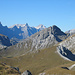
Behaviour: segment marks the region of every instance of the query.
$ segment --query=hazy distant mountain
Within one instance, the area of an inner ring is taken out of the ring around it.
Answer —
[[[12,26],[8,27],[13,31],[17,33],[14,33],[14,36],[19,39],[24,39],[39,31],[45,28],[43,25],[42,25],[37,28],[38,27],[34,28],[36,27],[30,27],[27,23],[25,24],[16,24]]]
[[[9,28],[6,26],[2,26],[1,21],[0,24],[0,34],[2,34],[8,36],[11,40],[11,38],[16,39],[24,39],[39,31],[45,28],[43,25],[39,26],[39,28],[31,27],[26,23],[27,24],[16,24],[12,26],[9,27]]]
[[[30,36],[38,31],[36,28],[32,27],[30,27],[27,23],[25,24],[16,24],[8,28],[10,28],[14,33],[15,31],[14,36],[19,39],[24,39]]]
[[[75,34],[75,29],[71,29],[73,30],[66,31],[65,33],[69,33],[70,36],[74,34]]]
[[[12,52],[14,56],[21,55],[25,54],[29,52],[35,52],[41,49],[48,48],[52,46],[53,46],[59,42],[60,42],[66,38],[67,38],[67,35],[58,28],[57,26],[53,25],[52,27],[46,28],[45,29],[34,34],[28,38],[18,43],[14,46],[11,47],[7,49],[8,53],[8,54],[12,55]]]
[[[46,28],[47,27],[43,25],[41,24],[36,27],[35,28],[39,30],[42,30]]]
[[[2,34],[8,36],[10,38],[14,37],[13,36],[12,33],[13,35],[13,31],[11,30],[6,26],[2,26],[1,21],[0,23],[0,34]]]

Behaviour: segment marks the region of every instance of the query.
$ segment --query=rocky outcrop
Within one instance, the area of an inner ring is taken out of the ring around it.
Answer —
[[[60,67],[67,70],[69,70],[69,68],[67,67]]]
[[[75,61],[75,35],[74,35],[70,37],[65,40],[59,44],[57,48],[57,53],[58,51],[59,55],[65,59]]]
[[[13,67],[11,66],[9,67],[17,71],[18,71],[19,75],[20,74],[22,73],[20,72],[18,67]]]
[[[10,39],[10,43],[13,45],[17,44],[19,42],[13,39]]]
[[[27,70],[20,75],[32,75],[30,71],[28,70]]]

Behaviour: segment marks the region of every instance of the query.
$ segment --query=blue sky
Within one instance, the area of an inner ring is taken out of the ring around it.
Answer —
[[[5,25],[9,27],[10,26],[16,24],[23,24],[27,23],[31,26],[39,26],[37,25],[42,24],[46,26],[47,27],[54,25],[56,25],[62,29],[60,30],[66,31],[71,29],[75,29],[75,0],[0,0],[0,19],[1,23],[5,26]]]

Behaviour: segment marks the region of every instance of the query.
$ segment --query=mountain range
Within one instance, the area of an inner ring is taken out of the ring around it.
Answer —
[[[7,48],[6,52],[2,54],[7,55],[7,54],[11,56],[12,56],[12,52],[14,56],[16,56],[23,55],[29,52],[35,52],[41,49],[48,48],[52,46],[53,46],[59,42],[60,42],[67,38],[67,34],[66,34],[59,29],[56,25],[51,26],[53,27],[46,28],[41,31],[38,32],[32,35],[26,39],[20,42],[15,45],[10,47],[11,48]]]
[[[12,26],[8,27],[6,26],[2,26],[1,21],[0,24],[0,34],[1,34],[8,36],[11,40],[11,38],[16,39],[24,39],[39,31],[45,29],[43,28],[47,28],[46,27],[42,25],[42,24],[37,27],[30,27],[27,23],[25,24],[16,24]]]
[[[0,66],[1,67],[3,68],[2,69],[0,69],[1,72],[0,73],[1,75],[3,74],[10,75],[8,74],[13,75],[11,74],[18,75],[16,74],[21,75],[25,74],[28,75],[27,71],[28,72],[31,71],[31,75],[62,75],[60,74],[65,75],[67,75],[72,74],[70,75],[75,75],[75,67],[74,69],[75,63],[74,65],[75,57],[75,36],[74,31],[75,33],[74,29],[72,30],[71,30],[64,32],[58,27],[55,25],[51,26],[47,28],[45,26],[41,25],[40,25],[36,27],[30,27],[27,23],[25,24],[16,24],[8,28],[8,27],[0,25],[2,29],[3,28],[5,30],[5,28],[8,32],[10,31],[9,35],[11,32],[12,34],[10,39],[6,36],[1,33],[0,36],[1,37],[0,42],[1,45],[6,46],[2,49],[0,49],[0,62],[2,62],[2,64],[7,63],[9,66],[10,70],[7,69],[7,70],[1,66],[1,63]],[[19,68],[18,67],[18,71],[20,67],[20,70],[21,74],[14,72],[9,72],[12,71],[10,67],[11,66],[15,66],[13,67],[14,69],[17,65]],[[21,41],[17,42],[13,39],[22,39]],[[4,34],[5,34],[5,31],[4,32],[3,30]],[[10,44],[12,43],[13,45]],[[7,66],[6,64],[5,67]]]

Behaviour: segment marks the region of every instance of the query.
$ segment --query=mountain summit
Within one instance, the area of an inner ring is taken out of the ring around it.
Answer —
[[[38,31],[36,28],[32,27],[30,27],[27,23],[25,24],[16,24],[10,27],[9,26],[10,30],[12,30],[14,33],[15,38],[22,39],[24,39],[30,36]],[[15,34],[15,32],[16,32],[16,33]]]
[[[18,28],[23,27],[27,26],[25,27],[29,27],[28,24],[28,23],[24,24],[16,24],[9,27],[10,28],[12,28],[16,26]]]
[[[65,35],[65,33],[61,31],[62,30],[55,25],[54,24],[51,28],[50,26],[51,32],[51,34],[58,35]]]
[[[36,27],[34,28],[41,30],[45,29],[47,27],[41,24]]]

